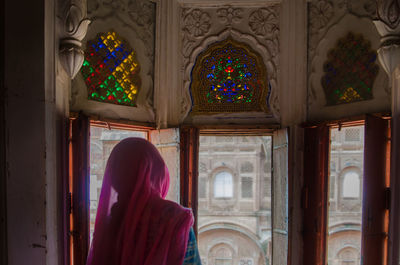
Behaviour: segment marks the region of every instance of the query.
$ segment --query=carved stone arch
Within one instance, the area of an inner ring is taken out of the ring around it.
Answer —
[[[272,51],[267,47],[259,42],[253,35],[244,33],[234,29],[230,28],[223,31],[203,39],[201,43],[198,46],[194,47],[188,56],[184,58],[183,67],[183,72],[184,78],[182,96],[183,94],[182,112],[183,116],[187,116],[187,115],[191,109],[192,103],[192,99],[190,93],[191,76],[193,68],[196,62],[197,57],[211,45],[214,43],[220,42],[228,38],[238,42],[241,42],[249,46],[261,57],[266,69],[268,83],[270,92],[269,99],[269,108],[270,112],[269,115],[279,120],[280,114],[278,92],[277,93],[278,85],[277,81],[278,79],[279,68],[273,60],[276,52]]]
[[[360,259],[360,250],[355,246],[345,246],[337,252],[336,257],[339,262],[343,261],[347,263],[348,262],[354,262],[355,265]],[[342,264],[344,263],[340,263],[338,264]]]
[[[219,230],[223,230],[228,231],[235,232],[246,238],[251,242],[256,245],[263,257],[264,261],[266,253],[264,251],[263,247],[259,241],[257,235],[256,235],[252,232],[246,228],[238,224],[234,223],[225,222],[223,223],[214,223],[206,225],[203,226],[199,228],[199,238],[203,235],[204,235],[208,232],[213,232]],[[226,243],[226,241],[220,241],[216,240],[213,245],[215,246],[219,243]],[[231,245],[231,247],[235,247],[233,246]]]
[[[237,255],[237,249],[236,251],[233,245],[229,242],[221,241],[217,241],[219,242],[214,243],[210,248],[208,252],[213,252],[213,250],[220,248],[222,246],[226,247],[230,250],[232,254],[232,258]]]
[[[227,172],[231,174],[233,177],[235,181],[238,176],[237,172],[234,172],[236,171],[229,166],[231,165],[221,165],[223,166],[219,166],[213,169],[212,170],[209,176],[210,179],[212,179],[219,173],[223,172]]]
[[[347,222],[339,221],[335,223],[329,225],[329,229],[328,233],[329,235],[333,235],[339,233],[345,233],[346,231],[350,231],[357,232],[361,233],[361,223],[354,222]]]

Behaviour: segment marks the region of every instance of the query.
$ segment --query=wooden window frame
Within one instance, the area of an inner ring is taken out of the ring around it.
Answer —
[[[365,115],[347,119],[313,124],[305,124],[304,150],[304,182],[302,204],[304,213],[303,226],[303,246],[305,246],[303,256],[303,264],[323,265],[327,264],[327,236],[328,230],[329,176],[330,128],[336,128],[363,125],[365,130],[363,191],[362,210],[361,260],[363,265],[387,264],[387,249],[389,210],[388,194],[390,173],[390,119],[387,114],[377,114],[373,115]],[[381,157],[380,163],[368,162],[375,161]]]
[[[89,192],[89,178],[90,158],[89,154],[90,146],[90,127],[93,126],[111,129],[118,129],[140,131],[147,132],[147,139],[150,140],[150,132],[156,128],[148,124],[139,125],[135,123],[120,120],[104,119],[100,119],[95,116],[89,117],[82,114],[72,113],[69,123],[68,158],[69,171],[66,192],[66,209],[67,213],[66,236],[68,242],[66,250],[66,264],[82,265],[86,264],[86,260],[89,249],[89,232],[90,215]],[[236,126],[232,127],[214,126],[203,126],[199,127],[180,127],[180,204],[186,207],[192,208],[195,220],[194,228],[197,235],[197,213],[198,193],[197,189],[198,183],[198,158],[199,138],[200,134],[205,135],[226,135],[245,136],[272,135],[280,126]]]
[[[90,153],[90,126],[112,129],[139,131],[146,132],[146,139],[150,140],[150,131],[156,129],[151,125],[145,124],[139,125],[126,120],[99,119],[95,116],[89,117],[80,113],[72,113],[69,120],[68,147],[69,152],[68,156],[68,163],[69,167],[68,180],[65,184],[66,197],[65,201],[66,205],[66,215],[65,236],[67,242],[65,250],[65,264],[81,265],[85,265],[89,249],[90,217],[89,185]]]
[[[181,153],[181,158],[180,162],[181,167],[180,171],[181,185],[181,204],[186,207],[192,208],[195,220],[194,227],[196,238],[198,233],[197,229],[198,217],[198,174],[199,152],[199,141],[200,135],[216,136],[221,135],[225,136],[229,135],[236,136],[264,136],[269,135],[273,138],[274,132],[279,130],[280,126],[231,126],[227,127],[223,126],[199,126],[195,127],[185,126],[180,129]],[[290,252],[291,245],[290,240],[292,231],[291,230],[291,226],[288,222],[287,227],[287,264],[291,263]],[[292,199],[289,193],[290,189],[290,183],[292,178],[291,171],[289,167],[291,154],[288,154],[288,173],[287,185],[288,193],[288,204],[291,204]]]

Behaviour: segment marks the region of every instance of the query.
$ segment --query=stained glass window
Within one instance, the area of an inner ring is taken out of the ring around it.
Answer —
[[[345,37],[339,39],[335,47],[329,51],[327,60],[324,66],[324,75],[321,81],[326,97],[327,105],[334,105],[372,99],[372,89],[374,81],[378,73],[379,68],[376,63],[376,52],[372,50],[370,42],[361,35],[356,35],[352,33],[348,33]]]
[[[140,89],[141,82],[139,74],[140,68],[135,52],[130,46],[128,42],[120,38],[115,32],[100,33],[95,39],[88,41],[85,53],[85,59],[81,71],[88,90],[88,98],[91,100],[130,106],[136,106],[136,101],[138,93]]]
[[[265,66],[260,56],[255,53],[248,45],[233,40],[229,38],[224,41],[215,43],[211,45],[202,53],[198,57],[194,66],[192,74],[191,92],[194,99],[192,113],[216,113],[233,112],[256,111],[263,111],[268,112],[267,103],[268,90]]]

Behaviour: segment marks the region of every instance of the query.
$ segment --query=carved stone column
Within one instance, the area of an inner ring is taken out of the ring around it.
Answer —
[[[389,250],[388,265],[399,265],[400,239],[400,162],[399,164],[400,157],[400,80],[400,0],[377,0],[377,10],[378,20],[374,21],[376,27],[381,37],[381,46],[378,50],[378,57],[380,62],[391,80],[392,88],[392,118],[391,167],[391,205],[390,214],[389,237]]]
[[[90,24],[90,20],[86,18],[87,10],[87,0],[70,0],[68,1],[59,1],[60,9],[59,14],[61,22],[60,29],[61,33],[60,34],[59,58],[62,65],[71,79],[75,77],[82,65],[84,60],[84,53],[81,47],[81,42],[87,33],[88,25]]]

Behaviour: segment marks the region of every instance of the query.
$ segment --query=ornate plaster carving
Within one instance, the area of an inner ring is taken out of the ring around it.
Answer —
[[[239,8],[234,8],[230,6],[222,8],[221,8],[217,10],[217,14],[223,23],[227,23],[225,24],[229,27],[233,26],[232,25],[232,23],[239,23],[241,22],[243,17],[242,18],[243,9]]]
[[[153,101],[154,81],[154,65],[156,4],[150,0],[88,0],[88,16],[91,21],[91,25],[87,33],[87,39],[94,39],[99,32],[114,31],[129,42],[130,46],[136,51],[136,57],[140,64],[141,91],[137,94],[136,109],[129,106],[123,106],[88,100],[88,95],[85,83],[82,75],[78,74],[72,83],[71,94],[70,109],[76,111],[81,111],[102,116],[107,118],[120,119],[125,119],[148,122],[154,122],[154,105]],[[82,45],[85,49],[88,43],[85,41]]]
[[[337,25],[346,14],[351,14],[357,17],[366,17],[372,19],[376,18],[376,4],[374,0],[342,0],[338,1],[320,0],[314,0],[309,3],[309,59],[312,59],[315,54],[315,49],[319,43],[326,35],[329,29]]]
[[[392,74],[394,70],[400,63],[400,1],[391,0],[387,1],[380,0],[377,7],[378,19],[374,20],[375,25],[381,37],[381,44],[378,50],[378,57],[380,62],[382,66],[391,78]]]
[[[279,120],[279,100],[277,90],[278,83],[279,61],[279,26],[280,4],[265,4],[261,6],[246,7],[229,5],[230,6],[219,6],[189,5],[181,4],[181,38],[182,64],[182,77],[183,83],[182,90],[181,115],[183,118],[187,115],[191,108],[192,102],[189,88],[191,79],[191,71],[198,55],[212,43],[223,40],[229,37],[248,44],[263,56],[263,61],[266,67],[271,93],[269,97],[269,106],[274,116]]]
[[[87,35],[89,39],[93,38],[100,32],[106,32],[112,30],[116,32],[128,41],[131,46],[137,53],[137,58],[141,66],[140,76],[142,81],[141,91],[138,95],[136,112],[140,109],[145,109],[146,111],[153,112],[154,70],[155,36],[156,4],[150,0],[88,0],[88,16],[92,22],[91,27]],[[81,90],[85,89],[84,82],[75,82],[72,89],[71,106],[72,109],[90,108],[94,110],[94,103],[90,105],[85,103],[87,97]],[[135,118],[129,117],[129,119],[137,119]]]
[[[98,20],[104,20],[108,18],[113,17],[121,22],[125,26],[133,30],[136,34],[146,45],[146,54],[152,62],[154,59],[154,47],[155,13],[155,4],[147,0],[90,0],[88,7],[88,14],[92,19],[93,21]]]
[[[321,29],[322,29],[329,23],[332,18],[334,14],[333,5],[331,2],[327,1],[318,1],[317,3],[311,4],[309,8],[310,22],[310,30],[313,32],[317,32]]]
[[[250,15],[249,20],[249,24],[250,28],[254,34],[262,36],[270,37],[274,38],[274,35],[279,34],[278,21],[279,19],[276,8],[265,8],[254,11]]]
[[[345,17],[349,15],[361,19],[365,18],[371,20],[371,21],[376,18],[376,1],[372,0],[341,0],[337,1],[331,0],[312,0],[309,4],[309,17],[308,46],[308,73],[309,79],[314,76],[317,70],[314,63],[316,56],[322,56],[321,54],[317,54],[317,48],[321,42],[326,40],[327,36],[327,33],[337,28],[337,27]],[[313,82],[309,82],[308,97],[308,106],[317,100],[316,95],[318,94],[316,90],[321,88],[313,86]]]
[[[183,30],[187,32],[187,35],[198,38],[204,36],[209,30],[211,25],[210,24],[210,17],[208,13],[204,12],[203,12],[199,9],[194,9],[186,15],[183,22],[184,22],[184,26]]]
[[[377,13],[379,20],[383,22],[387,26],[392,29],[394,29],[398,27],[400,23],[400,1],[398,0],[377,0]]]
[[[90,24],[90,20],[86,18],[86,9],[85,7],[86,1],[77,1],[75,2],[71,2],[67,8],[62,24],[63,24],[60,42],[59,58],[62,65],[70,78],[74,78],[83,64],[84,57],[84,53],[81,47],[82,43],[81,42],[85,36],[87,32],[88,26]]]

